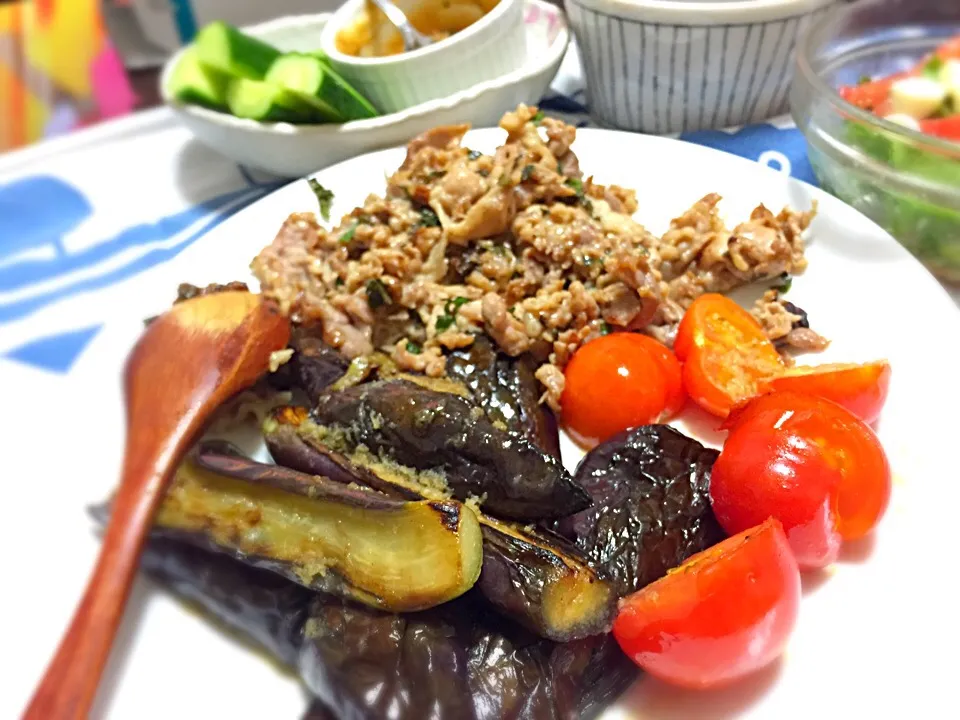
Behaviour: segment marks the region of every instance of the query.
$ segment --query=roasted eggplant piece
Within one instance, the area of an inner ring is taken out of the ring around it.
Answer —
[[[329,595],[312,593],[268,572],[179,543],[150,540],[141,565],[159,581],[201,607],[221,623],[242,632],[283,661],[296,666],[304,682],[318,697],[315,717],[348,720],[535,720],[571,720],[595,717],[636,678],[637,670],[608,634],[560,645],[537,637],[492,612],[473,591],[452,602],[424,612],[398,615],[349,604]]]
[[[616,609],[617,594],[612,583],[590,566],[582,553],[562,538],[546,531],[498,521],[483,515],[481,521],[484,544],[484,558],[477,589],[494,607],[542,637],[561,642],[606,632],[610,629]]]
[[[340,379],[346,372],[349,364],[348,360],[335,349],[327,344],[318,336],[302,328],[295,328],[292,333],[289,347],[295,350],[290,360],[275,374],[274,383],[283,389],[299,388],[308,396],[311,402],[315,401],[323,391]]]
[[[296,668],[308,611],[316,593],[269,571],[246,565],[226,556],[204,550],[183,542],[153,537],[148,540],[141,558],[141,569],[176,595],[198,607],[235,635],[263,650],[289,668]],[[103,513],[97,513],[99,520],[104,521]]]
[[[378,456],[388,457],[401,466],[434,474],[456,499],[464,500],[477,498],[485,510],[497,516],[524,522],[564,517],[587,507],[591,500],[584,490],[574,483],[558,458],[546,453],[528,440],[496,427],[479,407],[454,394],[434,391],[405,380],[389,380],[360,385],[343,391],[323,394],[312,412],[312,417],[324,443],[336,451],[348,454],[362,446]]]
[[[348,598],[380,609],[407,611],[431,607],[461,595],[476,582],[482,564],[482,540],[476,513],[455,501],[400,501],[360,486],[349,485],[274,465],[259,464],[227,449],[223,443],[202,445],[195,458],[181,465],[155,521],[159,533],[184,539],[278,573],[308,587]]]
[[[502,612],[541,636],[552,640],[565,641],[607,631],[611,625],[618,596],[608,579],[591,567],[581,551],[557,535],[497,519],[480,511],[479,516],[483,537],[483,564],[477,587],[490,603]],[[309,427],[312,422],[303,409],[279,408],[265,426],[265,436],[271,453],[276,461],[304,472],[321,473],[331,478],[348,478],[398,499],[432,497],[437,491],[430,478],[418,479],[409,473],[400,473],[393,465],[365,455],[359,457],[360,464],[318,442],[318,434]],[[296,430],[305,426],[303,437]]]
[[[371,720],[389,717],[396,720],[503,719],[543,720],[588,718],[596,715],[628,686],[638,672],[609,634],[561,644],[540,639],[490,611],[473,594],[426,612],[410,615],[390,615],[319,598],[312,605],[300,659],[301,675],[311,691],[346,719]]]
[[[559,533],[573,540],[594,565],[614,579],[619,597],[628,594],[656,580],[694,554],[718,542],[724,536],[711,510],[708,494],[711,470],[718,453],[666,425],[651,425],[624,431],[590,451],[577,468],[575,478],[592,496],[593,506],[554,525]]]
[[[549,408],[540,402],[541,386],[534,374],[535,369],[528,356],[513,358],[498,352],[493,343],[485,335],[479,335],[469,347],[456,350],[447,357],[447,374],[452,378],[460,381],[469,391],[475,403],[481,407],[492,422],[500,424],[518,435],[529,438],[543,451],[560,459],[559,433],[556,420]]]

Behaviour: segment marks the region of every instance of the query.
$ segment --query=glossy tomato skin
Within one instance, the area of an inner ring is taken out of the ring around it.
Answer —
[[[636,335],[637,341],[658,365],[665,384],[666,394],[666,402],[664,412],[660,419],[661,421],[674,416],[683,408],[687,396],[683,385],[682,366],[674,353],[665,345],[651,337],[643,335]]]
[[[753,526],[772,515],[780,521],[799,565],[805,568],[825,567],[835,561],[842,543],[837,524],[834,500],[842,475],[825,460],[817,444],[805,437],[786,433],[776,433],[760,436],[754,432],[754,426],[747,426],[747,430],[730,433],[712,471],[710,491],[711,503],[716,517],[727,533],[734,533]]]
[[[666,682],[690,688],[707,688],[723,686],[766,666],[782,654],[796,621],[800,598],[800,572],[778,521],[771,519],[694,556],[659,580],[622,600],[612,632],[625,653],[644,670]]]
[[[624,429],[657,422],[663,416],[667,403],[667,384],[659,363],[647,350],[646,338],[631,332],[618,332],[595,339],[578,349],[565,368],[565,384],[561,399],[561,419],[565,428],[577,443],[589,449]]]
[[[889,362],[883,360],[862,364],[832,364],[810,367],[797,366],[785,370],[783,374],[766,379],[760,383],[761,392],[788,391],[819,396],[839,404],[867,423],[872,423],[877,420],[887,399],[892,371]]]
[[[859,538],[873,530],[888,505],[891,483],[890,470],[883,448],[870,428],[846,409],[824,398],[796,393],[778,392],[758,397],[739,410],[724,426],[731,430],[712,472],[710,493],[713,510],[722,527],[729,533],[738,532],[771,516],[780,520],[800,567],[821,568],[834,561],[843,540]]]
[[[691,304],[678,327],[674,347],[677,358],[684,362],[683,379],[685,389],[690,398],[707,411],[719,417],[726,417],[735,406],[759,392],[759,383],[766,378],[780,374],[784,368],[782,359],[756,319],[748,312],[727,297],[716,294],[704,294]]]

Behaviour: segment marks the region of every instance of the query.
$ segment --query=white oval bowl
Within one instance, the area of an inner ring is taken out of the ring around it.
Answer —
[[[404,143],[417,134],[438,125],[468,121],[475,127],[495,126],[503,113],[522,103],[535,104],[548,88],[562,61],[569,39],[566,22],[559,9],[541,0],[524,0],[523,26],[525,30],[527,55],[522,67],[495,79],[479,83],[443,98],[423,103],[400,112],[342,124],[302,125],[257,122],[176,101],[167,90],[169,76],[181,53],[173,56],[165,65],[160,81],[162,98],[199,141],[240,164],[285,177],[298,177],[359,154]],[[285,51],[315,50],[330,14],[293,16],[243,28],[244,32],[270,43]]]
[[[622,129],[659,134],[743,125],[786,113],[795,46],[807,27],[836,5],[837,0],[730,0],[726,1],[648,0],[566,0],[568,19],[576,37],[585,72],[586,87],[591,110],[602,124]]]
[[[364,6],[366,0],[348,0],[330,18],[320,38],[320,48],[327,54],[334,69],[355,86],[363,88],[365,96],[384,113],[398,112],[410,107],[449,95],[469,86],[505,75],[521,67],[526,59],[526,35],[523,20],[525,0],[502,0],[488,13],[472,25],[442,41],[414,51],[384,57],[364,58],[347,55],[338,51],[335,40],[337,32],[352,22]]]

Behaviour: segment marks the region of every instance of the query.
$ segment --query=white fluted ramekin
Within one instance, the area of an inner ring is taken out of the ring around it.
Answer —
[[[397,112],[422,103],[447,96],[482,82],[506,75],[520,67],[526,58],[523,0],[502,0],[485,16],[465,29],[435,44],[410,52],[385,57],[363,58],[346,55],[337,49],[335,39],[338,31],[351,24],[364,7],[365,0],[348,0],[332,16],[320,38],[320,48],[328,54],[331,64],[343,77],[362,90],[363,94],[383,113]]]
[[[835,0],[565,0],[569,20],[577,41],[585,72],[586,89],[591,110],[603,124],[622,129],[659,134],[743,125],[787,112],[795,45],[808,26],[836,6]]]

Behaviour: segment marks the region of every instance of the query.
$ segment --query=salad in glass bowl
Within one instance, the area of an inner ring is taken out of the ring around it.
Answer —
[[[790,103],[794,119],[808,141],[809,159],[822,186],[879,223],[942,279],[960,283],[960,4],[925,2],[914,0],[878,0],[842,8],[811,29],[800,45]]]

